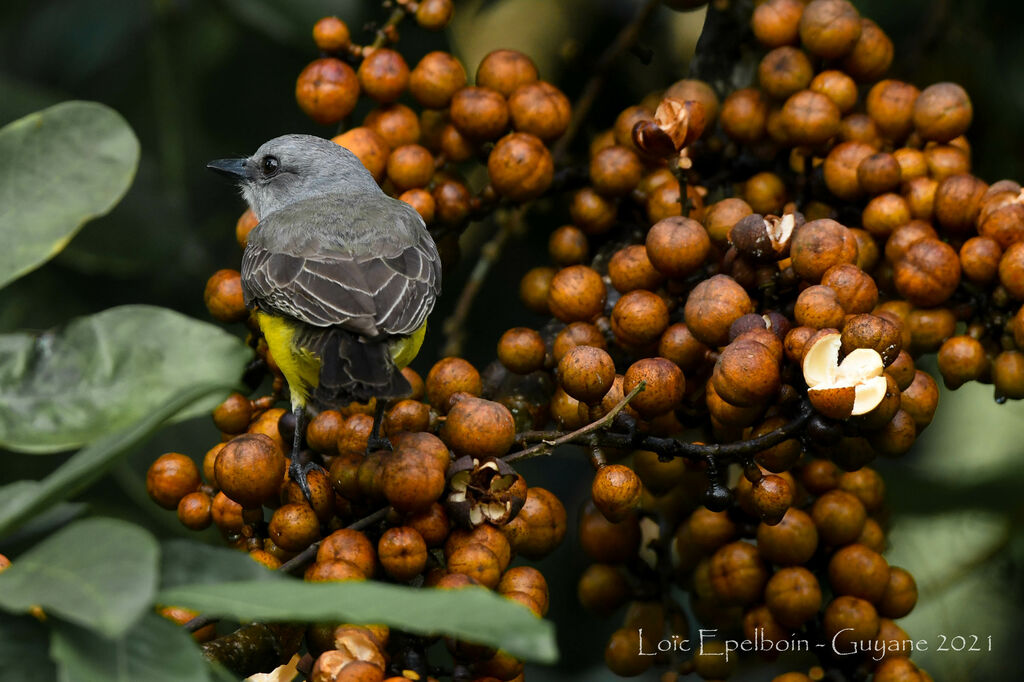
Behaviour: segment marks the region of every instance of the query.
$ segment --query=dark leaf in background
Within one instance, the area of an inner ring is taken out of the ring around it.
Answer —
[[[49,638],[49,629],[31,616],[16,616],[0,613],[0,682],[53,682],[56,678],[56,668],[48,656]]]
[[[248,554],[224,547],[216,547],[186,540],[175,539],[161,543],[161,562],[160,581],[161,589],[167,589],[183,585],[193,585],[224,582],[269,580],[282,579],[284,576],[267,568],[250,558]]]
[[[50,453],[68,450],[129,425],[165,403],[181,389],[211,382],[230,384],[237,381],[252,353],[241,340],[215,326],[160,307],[122,306],[71,321],[66,328],[37,336],[23,333],[0,335],[0,446],[27,453]],[[217,403],[206,400],[177,415],[181,419],[204,413]]]
[[[209,679],[209,669],[197,646],[189,634],[176,624],[154,613],[147,613],[129,632],[117,639],[108,639],[88,629],[60,621],[54,624],[50,652],[59,667],[60,681],[66,682],[202,682]]]
[[[225,0],[224,5],[241,21],[279,43],[289,44],[298,48],[306,48],[312,44],[311,31],[312,24],[318,19],[324,16],[336,15],[345,17],[349,22],[355,40],[364,38],[358,30],[361,26],[358,18],[361,11],[365,11],[365,3],[354,0]]]
[[[100,103],[72,101],[59,104],[15,121],[0,129],[0,158],[5,159],[0,169],[0,185],[5,199],[0,206],[0,242],[5,246],[0,252],[0,287],[41,265],[58,253],[85,222],[108,212],[122,197],[132,182],[139,159],[139,143],[123,116]]]
[[[538,617],[521,605],[482,588],[467,588],[456,590],[428,590],[374,582],[361,582],[326,584],[287,580],[283,581],[240,582],[182,586],[160,591],[159,601],[195,609],[206,614],[248,620],[279,621],[338,621],[360,623],[381,623],[417,634],[443,634],[501,648],[514,656],[527,660],[550,663],[558,658],[553,624]]]
[[[106,636],[118,637],[124,634],[152,604],[156,590],[159,547],[152,535],[135,525],[112,519],[94,518],[73,523],[16,558],[0,576],[0,607],[12,612],[27,612],[31,606],[40,605],[44,611],[98,631]]]
[[[75,503],[59,502],[55,504],[48,502],[38,513],[34,513],[16,532],[0,539],[0,551],[4,551],[4,547],[38,539],[66,525],[87,512],[88,506],[84,503]],[[0,497],[4,497],[13,487],[16,491],[17,483],[12,486],[0,487]],[[5,503],[0,503],[0,516],[7,507]]]

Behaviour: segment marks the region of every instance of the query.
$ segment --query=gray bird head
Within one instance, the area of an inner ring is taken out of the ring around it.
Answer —
[[[327,139],[309,135],[290,134],[275,138],[265,143],[249,158],[215,160],[208,164],[208,168],[233,179],[238,183],[246,200],[259,220],[275,211],[296,201],[327,194],[341,193],[381,192],[373,178],[356,156],[343,147]]]

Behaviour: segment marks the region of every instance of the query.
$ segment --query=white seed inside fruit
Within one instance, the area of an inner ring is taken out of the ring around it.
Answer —
[[[884,364],[880,354],[873,349],[859,348],[852,351],[839,363],[841,340],[840,333],[829,333],[817,338],[805,352],[802,364],[804,378],[810,392],[820,392],[852,388],[855,393],[850,416],[865,414],[875,408],[884,398],[888,384],[883,376]]]

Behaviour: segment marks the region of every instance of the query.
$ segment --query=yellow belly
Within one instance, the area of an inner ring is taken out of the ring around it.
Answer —
[[[402,369],[409,365],[417,355],[424,341],[427,323],[424,321],[419,328],[410,335],[401,338],[391,343],[390,349],[392,358],[398,368]]]
[[[308,350],[294,347],[293,340],[296,330],[296,323],[286,318],[271,315],[261,311],[256,315],[271,355],[284,376],[289,387],[293,406],[304,406],[308,400],[309,392],[318,386],[321,364],[320,358]]]
[[[309,393],[319,385],[319,379],[322,363],[321,358],[306,348],[296,348],[293,342],[296,331],[297,323],[287,318],[276,316],[260,311],[256,316],[272,357],[284,376],[289,386],[293,406],[304,406],[308,400]],[[401,369],[411,363],[418,353],[425,338],[426,321],[410,335],[393,340],[390,345],[390,354],[396,366]]]

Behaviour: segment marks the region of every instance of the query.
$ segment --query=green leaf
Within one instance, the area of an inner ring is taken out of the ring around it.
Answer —
[[[49,508],[57,501],[73,496],[103,476],[120,457],[147,437],[168,419],[197,400],[213,393],[223,393],[225,387],[220,384],[207,384],[182,389],[129,428],[101,439],[81,450],[41,481],[19,481],[0,488],[0,536],[36,517],[37,513]]]
[[[128,304],[74,320],[63,329],[36,336],[23,333],[0,335],[0,447],[27,453],[52,453],[75,448],[110,432],[124,428],[163,405],[181,389],[215,381],[227,385],[237,383],[252,353],[241,340],[217,327],[165,308]],[[180,420],[203,413],[217,404],[215,400],[198,404],[178,415]]]
[[[993,401],[993,386],[970,382],[954,391],[947,390],[939,380],[940,397],[935,417],[929,427],[921,435],[915,447],[916,457],[906,459],[909,467],[929,479],[966,488],[975,488],[986,484],[1019,481],[1024,475],[1024,460],[1021,456],[1019,426],[1024,416],[1024,403],[1013,400],[999,406]],[[933,357],[919,361],[919,367],[938,377],[935,361]]]
[[[904,567],[915,577],[920,597],[913,611],[898,623],[916,641],[924,641],[927,647],[913,652],[913,661],[934,674],[939,670],[947,680],[1017,679],[1014,675],[1007,676],[1005,665],[1018,658],[1014,633],[1020,620],[1019,603],[1009,597],[1019,586],[1008,550],[1014,528],[1012,518],[978,508],[920,515],[904,514],[897,517],[889,535],[891,547],[885,554],[890,565]],[[967,638],[967,647],[957,650],[956,636]]]
[[[161,588],[166,589],[178,586],[241,581],[277,580],[284,578],[281,574],[269,569],[250,558],[247,553],[231,549],[202,544],[187,540],[176,539],[163,542],[161,546]]]
[[[55,624],[51,640],[50,653],[58,665],[59,679],[63,682],[173,682],[190,681],[201,682],[209,679],[208,668],[200,651],[187,632],[172,622],[154,613],[147,613],[131,631],[118,638],[108,639],[82,627],[59,621]]]
[[[35,605],[77,624],[92,628],[109,637],[120,637],[153,602],[157,586],[158,544],[148,532],[130,523],[112,519],[95,518],[76,522],[59,531],[14,560],[0,576],[0,608],[15,612],[26,612]]]
[[[56,679],[56,669],[48,654],[49,630],[32,616],[10,616],[0,612],[0,682],[51,682]]]
[[[59,253],[84,223],[110,211],[127,191],[133,179],[139,159],[139,142],[125,120],[113,109],[95,102],[68,101],[11,122],[0,130],[0,158],[5,159],[0,171],[0,242],[5,246],[0,252],[0,287],[34,269]]]
[[[3,536],[0,531],[0,552],[3,548],[22,543],[29,543],[37,541],[87,513],[88,505],[82,502],[71,503],[67,502],[56,502],[39,509],[38,513],[33,514],[17,531],[8,536]],[[0,488],[0,499],[4,498],[8,488]],[[16,488],[27,481],[18,481],[12,487]],[[0,510],[5,509],[5,502],[0,502]]]
[[[228,670],[222,665],[216,662],[208,661],[210,678],[215,682],[238,682],[240,678]]]
[[[547,663],[558,659],[552,623],[535,616],[523,606],[482,588],[447,590],[416,588],[373,582],[325,583],[307,583],[295,580],[265,582],[241,582],[182,586],[161,591],[159,601],[198,610],[207,615],[247,620],[316,622],[329,621],[380,623],[418,634],[444,634],[500,648],[519,658]]]

